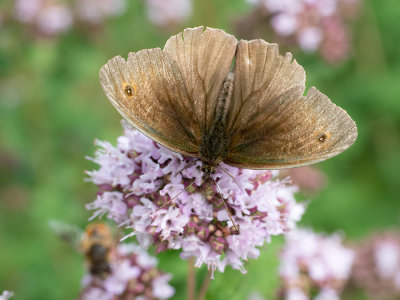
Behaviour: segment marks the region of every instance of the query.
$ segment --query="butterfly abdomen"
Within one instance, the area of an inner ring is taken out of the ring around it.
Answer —
[[[229,144],[225,133],[226,125],[226,117],[232,96],[234,75],[231,71],[227,76],[223,84],[220,92],[218,98],[215,109],[214,118],[207,132],[203,135],[199,153],[200,158],[202,162],[212,167],[212,168],[218,165],[223,160],[227,153],[227,145]]]

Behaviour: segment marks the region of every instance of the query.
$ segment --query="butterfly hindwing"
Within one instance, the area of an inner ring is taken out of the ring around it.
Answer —
[[[100,71],[100,82],[108,98],[121,114],[126,119],[136,128],[149,137],[159,143],[177,152],[192,156],[198,151],[199,137],[199,127],[191,121],[195,118],[193,106],[186,89],[182,75],[175,61],[171,56],[160,49],[147,49],[130,53],[127,60],[117,56],[110,60]]]
[[[357,135],[357,130],[354,122],[345,111],[331,102],[329,98],[312,87],[304,97],[305,83],[305,74],[303,68],[293,59],[289,52],[284,56],[279,55],[278,48],[276,44],[269,44],[261,40],[239,42],[234,71],[235,77],[233,95],[227,119],[228,124],[226,133],[230,140],[230,145],[224,162],[234,166],[255,169],[279,169],[306,165],[324,160],[340,153],[352,145]]]

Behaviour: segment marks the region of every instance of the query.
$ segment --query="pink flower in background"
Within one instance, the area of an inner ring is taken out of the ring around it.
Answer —
[[[96,25],[103,22],[106,18],[120,15],[125,12],[126,8],[126,0],[76,0],[75,3],[77,14],[79,19],[85,22]]]
[[[217,270],[223,272],[227,265],[245,272],[243,264],[247,259],[259,257],[259,247],[270,241],[271,236],[283,234],[294,228],[304,212],[304,206],[295,202],[294,195],[297,189],[286,180],[281,181],[277,179],[278,172],[240,169],[226,165],[223,166],[236,180],[219,168],[211,177],[217,182],[202,182],[201,162],[194,158],[184,157],[159,145],[132,128],[124,122],[125,134],[118,138],[117,146],[113,147],[107,142],[96,142],[99,147],[93,160],[100,165],[100,169],[88,172],[90,178],[99,188],[97,200],[87,205],[88,209],[95,209],[94,216],[105,214],[122,226],[130,228],[141,246],[146,247],[154,244],[158,252],[170,249],[180,249],[183,260],[195,256],[197,268],[205,263],[212,271]],[[224,198],[234,221],[240,232],[236,231],[221,199],[218,188]],[[165,205],[172,197],[176,197],[172,204]]]
[[[307,52],[312,52],[318,49],[319,46],[322,40],[323,36],[322,30],[319,29],[321,28],[315,27],[310,27],[312,26],[302,29],[297,35],[297,40],[300,47],[302,49]]]
[[[13,295],[14,297],[14,293],[10,291],[5,290],[5,292],[4,290],[0,296],[0,300],[7,300],[11,298]]]
[[[16,0],[14,6],[14,15],[15,19],[33,29],[41,35],[50,36],[55,36],[68,30],[76,23],[77,19],[82,23],[86,23],[92,25],[100,25],[106,18],[120,15],[125,12],[126,6],[126,0],[77,0],[73,1],[51,0]]]
[[[127,3],[126,0],[72,0],[68,1],[58,0],[15,0],[14,9],[14,16],[16,20],[28,26],[36,32],[45,36],[55,36],[68,30],[78,21],[81,26],[82,22],[92,26],[97,26],[104,22],[105,19],[123,14],[126,10]],[[162,27],[183,23],[192,15],[192,0],[145,0],[145,7],[150,21],[156,25]]]
[[[262,295],[256,292],[254,292],[250,294],[247,298],[247,300],[266,300]]]
[[[351,48],[349,40],[349,35],[348,30],[342,25],[338,19],[333,18],[326,21],[325,26],[325,34],[326,36],[321,45],[321,53],[324,58],[329,62],[333,63],[337,61],[341,61],[346,58]]]
[[[19,21],[23,23],[27,23],[34,22],[36,16],[40,11],[40,10],[44,3],[43,0],[16,0],[14,10],[15,8],[15,16]]]
[[[23,23],[31,26],[44,35],[51,36],[67,31],[73,25],[73,17],[71,9],[61,1],[51,0],[16,0],[15,5],[15,18]]]
[[[400,291],[400,245],[390,240],[383,240],[375,245],[375,249],[374,258],[377,269],[378,274],[383,278],[393,278],[393,281]]]
[[[157,260],[139,247],[133,244],[120,244],[111,255],[110,260],[111,274],[103,280],[97,277],[88,274],[82,279],[83,289],[79,298],[81,300],[94,300],[137,299],[167,299],[173,296],[175,292],[173,287],[168,284],[171,278],[170,274],[164,274],[157,269]]]
[[[37,27],[40,31],[46,35],[55,35],[59,33],[63,32],[69,29],[72,25],[73,21],[72,16],[70,11],[67,7],[60,5],[53,5],[43,9],[38,15],[36,22]]]
[[[280,171],[280,178],[289,176],[294,184],[299,187],[301,191],[310,194],[315,193],[322,189],[325,185],[327,181],[326,175],[315,166],[303,166],[305,167],[293,168]]]
[[[335,235],[327,236],[313,233],[312,231],[303,229],[298,229],[293,231],[286,236],[286,244],[281,254],[281,264],[279,270],[280,276],[283,281],[283,293],[285,299],[311,299],[310,294],[311,290],[317,290],[317,295],[312,299],[316,300],[327,299],[339,299],[339,294],[350,275],[351,270],[354,257],[354,252],[342,245],[342,241],[340,235]]]
[[[158,26],[163,26],[182,23],[187,20],[190,16],[192,12],[192,4],[191,0],[145,0],[148,16],[151,22]]]
[[[352,273],[353,281],[357,287],[365,290],[371,299],[396,299],[400,297],[400,234],[395,232],[384,232],[382,233],[373,235],[367,238],[355,247],[356,254],[356,258]]]
[[[292,44],[297,44],[303,51],[310,52],[319,51],[324,59],[331,63],[334,63],[345,59],[348,55],[350,51],[350,34],[346,22],[350,19],[356,17],[359,5],[359,0],[247,0],[249,2],[260,6],[269,20],[271,26],[276,34],[282,40]]]

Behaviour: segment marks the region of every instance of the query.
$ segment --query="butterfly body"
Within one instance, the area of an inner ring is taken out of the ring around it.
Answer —
[[[224,160],[228,153],[228,149],[230,140],[226,132],[226,119],[228,110],[232,95],[234,76],[232,72],[229,72],[222,86],[215,109],[215,116],[208,131],[203,136],[202,141],[198,155],[203,164],[202,172],[203,171],[205,177],[208,177],[215,168]]]
[[[113,58],[100,70],[100,81],[107,96],[124,118],[140,131],[158,143],[178,153],[199,158],[203,164],[204,177],[208,177],[221,162],[237,167],[253,169],[278,169],[302,166],[325,160],[342,152],[352,145],[357,136],[357,129],[354,122],[345,111],[331,102],[329,98],[313,87],[305,94],[305,71],[289,53],[280,56],[277,44],[271,44],[261,40],[241,41],[219,29],[198,27],[185,30],[169,39],[163,49],[147,49],[130,53],[127,60],[119,56]]]

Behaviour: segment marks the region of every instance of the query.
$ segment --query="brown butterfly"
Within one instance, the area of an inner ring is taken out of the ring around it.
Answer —
[[[128,60],[116,55],[100,70],[100,82],[107,96],[123,117],[144,134],[160,144],[176,152],[199,158],[203,164],[204,177],[209,177],[211,173],[221,162],[241,168],[260,169],[280,169],[308,165],[325,160],[342,152],[352,145],[357,136],[357,129],[354,122],[345,111],[331,102],[329,98],[312,86],[305,96],[305,71],[289,53],[280,56],[277,44],[270,44],[263,40],[237,41],[235,37],[217,29],[199,27],[185,30],[169,39],[163,50],[158,48],[129,53]]]

